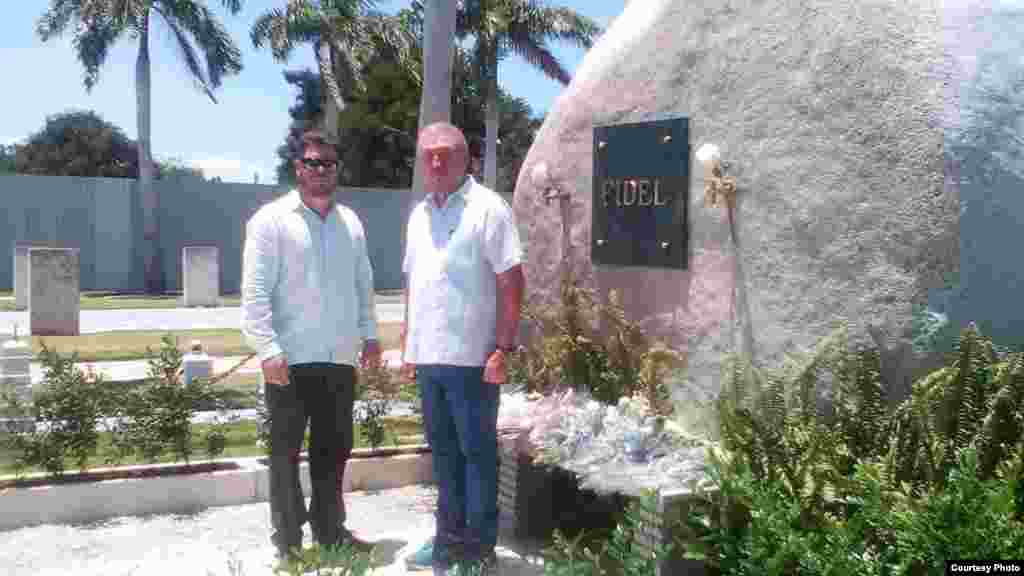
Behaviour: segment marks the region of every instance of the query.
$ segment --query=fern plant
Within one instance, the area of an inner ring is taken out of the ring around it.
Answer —
[[[868,350],[849,351],[847,326],[841,325],[803,358],[792,358],[779,370],[761,370],[735,355],[728,364],[718,406],[722,446],[746,464],[756,479],[779,483],[786,488],[788,498],[800,506],[802,522],[817,524],[834,501],[844,493],[843,486],[857,458],[881,454],[887,427],[885,400],[881,381],[878,355]],[[831,414],[819,408],[818,400],[826,373],[831,376],[835,409]]]
[[[1017,353],[1001,358],[992,342],[981,335],[976,326],[972,324],[962,332],[948,366],[932,373],[914,384],[911,398],[897,409],[893,421],[894,453],[900,456],[891,460],[897,478],[919,488],[935,483],[942,484],[956,461],[956,454],[965,448],[974,447],[978,450],[979,470],[983,478],[990,478],[1000,463],[1024,433],[1024,355]]]

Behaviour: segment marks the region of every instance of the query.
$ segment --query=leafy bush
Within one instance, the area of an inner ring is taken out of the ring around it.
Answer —
[[[108,459],[115,462],[134,452],[147,462],[154,462],[168,449],[175,455],[175,461],[182,460],[189,464],[192,453],[192,420],[201,404],[223,407],[223,393],[215,389],[208,379],[194,378],[187,385],[182,382],[182,356],[171,336],[164,336],[159,354],[154,357],[150,350],[149,377],[145,385],[127,392],[117,408],[117,423],[112,431],[114,451]],[[224,444],[223,429],[214,425],[206,437],[207,453],[211,458],[222,452]]]
[[[360,369],[358,378],[360,406],[356,409],[356,419],[359,424],[361,433],[368,444],[374,449],[383,444],[385,436],[385,426],[383,418],[388,414],[400,389],[385,364],[381,363]]]
[[[819,523],[809,526],[799,505],[786,498],[787,489],[780,479],[758,480],[746,465],[716,460],[709,469],[720,494],[718,502],[730,502],[735,516],[730,520],[723,520],[723,507],[708,503],[690,517],[690,526],[701,535],[699,542],[688,545],[688,555],[713,565],[721,574],[734,575],[943,575],[947,559],[1012,559],[1024,549],[1024,526],[1013,504],[1020,494],[1021,460],[1005,464],[999,478],[983,480],[978,477],[980,463],[975,448],[961,450],[943,488],[935,488],[919,497],[889,487],[883,463],[859,463],[851,479],[856,486],[846,498],[841,512],[822,516]]]
[[[293,549],[291,558],[286,562],[281,562],[273,572],[286,574],[290,576],[304,576],[311,573],[317,576],[364,576],[370,573],[370,569],[372,565],[372,556],[361,553],[347,544],[336,546],[324,546],[314,543],[311,547],[300,550]]]
[[[600,575],[643,576],[655,574],[657,566],[669,556],[676,544],[658,545],[652,552],[639,544],[643,535],[649,531],[650,525],[649,518],[657,517],[657,495],[649,490],[639,498],[631,500],[610,536],[599,539],[597,546],[585,544],[589,536],[585,531],[570,539],[556,530],[552,545],[545,549],[544,576],[596,576]]]
[[[28,415],[36,422],[36,432],[8,435],[5,444],[20,453],[15,462],[18,469],[37,466],[58,477],[65,473],[65,459],[69,457],[79,470],[85,471],[88,461],[97,454],[100,431],[99,419],[117,402],[109,394],[102,378],[94,373],[86,373],[74,366],[78,356],[62,357],[44,344],[38,358],[44,369],[44,384],[34,391],[30,402],[25,406],[12,394],[6,397],[9,412]]]
[[[613,406],[623,397],[631,397],[639,391],[659,414],[671,413],[671,402],[665,381],[669,371],[686,364],[682,354],[645,335],[639,324],[628,319],[616,290],[610,292],[606,303],[602,303],[594,292],[571,283],[563,289],[561,309],[549,310],[535,304],[524,304],[522,315],[535,335],[509,363],[510,384],[523,386],[530,392],[548,393],[569,387],[590,392],[595,399]]]
[[[844,327],[821,343],[812,354],[777,371],[759,371],[740,359],[731,364],[719,402],[722,448],[709,454],[709,475],[716,490],[690,518],[690,527],[702,535],[700,542],[688,545],[689,553],[718,567],[725,574],[939,574],[948,558],[1011,558],[1024,548],[1022,452],[1024,448],[1024,356],[1003,356],[972,326],[963,331],[948,365],[915,383],[910,398],[890,410],[876,349],[848,347]],[[820,402],[826,382],[830,383],[831,403]]]
[[[37,466],[58,477],[63,475],[66,457],[70,457],[80,470],[85,470],[88,461],[98,456],[100,432],[104,429],[111,434],[111,451],[103,456],[107,463],[114,464],[135,453],[145,461],[154,462],[168,450],[188,464],[192,455],[192,419],[201,406],[225,407],[225,393],[215,388],[210,380],[196,379],[184,386],[181,381],[181,356],[171,337],[166,336],[159,353],[149,361],[149,378],[145,384],[132,388],[110,385],[99,376],[76,368],[77,355],[63,357],[44,345],[39,357],[45,369],[44,384],[34,392],[30,403],[23,407],[12,394],[7,397],[8,411],[30,415],[37,424],[35,433],[9,434],[5,443],[20,454],[15,458],[18,469]],[[211,458],[222,453],[226,442],[223,422],[210,427],[205,438],[206,454]],[[104,417],[113,424],[103,425]]]

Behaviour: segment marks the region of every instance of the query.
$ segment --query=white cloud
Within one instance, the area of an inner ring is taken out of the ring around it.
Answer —
[[[254,183],[254,174],[259,174],[259,184],[273,184],[273,172],[265,167],[249,163],[236,158],[216,157],[189,160],[190,164],[201,169],[206,179],[220,178],[224,182]]]

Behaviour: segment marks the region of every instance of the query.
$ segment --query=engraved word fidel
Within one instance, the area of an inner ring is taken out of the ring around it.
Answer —
[[[672,197],[661,196],[661,187],[659,179],[606,179],[603,183],[602,199],[606,208],[614,205],[619,207],[632,206],[667,206]]]

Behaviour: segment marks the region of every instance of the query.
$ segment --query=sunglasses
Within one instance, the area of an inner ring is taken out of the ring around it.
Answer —
[[[302,158],[301,161],[306,168],[313,169],[325,168],[329,170],[334,169],[338,163],[334,160],[326,160],[310,158]]]

